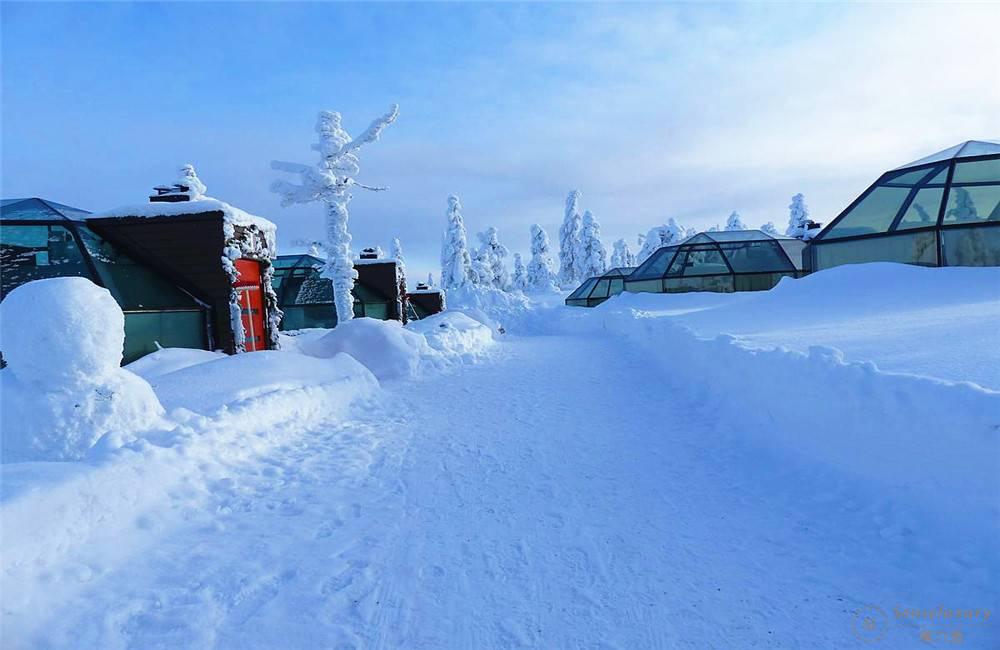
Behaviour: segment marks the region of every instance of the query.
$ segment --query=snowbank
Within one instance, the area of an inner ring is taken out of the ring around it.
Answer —
[[[148,354],[129,364],[125,368],[148,381],[165,374],[218,359],[226,356],[226,354],[198,349],[180,348],[164,348]]]
[[[407,329],[420,334],[424,337],[431,348],[449,359],[468,359],[480,356],[494,344],[493,334],[490,328],[460,312],[445,311],[421,320],[408,323]]]
[[[566,320],[563,325],[574,330],[624,338],[645,352],[667,391],[683,391],[699,403],[724,413],[725,417],[762,442],[896,489],[909,491],[922,501],[960,514],[995,512],[996,459],[1000,453],[1000,393],[966,382],[949,382],[920,376],[882,372],[872,362],[847,362],[836,349],[812,345],[805,353],[784,348],[756,349],[727,334],[706,340],[668,318],[658,318],[630,309],[588,309],[591,317]]]
[[[366,367],[379,379],[390,379],[414,376],[419,369],[422,357],[429,356],[430,349],[424,337],[406,329],[397,321],[385,321],[368,318],[356,318],[338,325],[320,338],[300,344],[299,348],[304,354],[321,358],[329,358],[341,354],[348,354]]]
[[[449,311],[466,313],[474,319],[495,329],[506,329],[514,326],[533,309],[528,297],[519,292],[505,292],[490,286],[470,284],[460,288],[447,290],[446,297]]]
[[[812,344],[839,348],[848,360],[876,362],[882,370],[928,376],[953,381],[971,381],[993,390],[1000,390],[1000,347],[997,343],[996,323],[1000,321],[1000,268],[947,267],[930,268],[888,263],[838,266],[797,280],[785,278],[771,291],[738,293],[622,294],[595,308],[599,311],[631,309],[653,317],[668,317],[709,338],[723,333],[736,335],[754,347],[768,348],[782,346],[806,353]],[[563,318],[583,318],[584,308],[565,308]]]
[[[110,293],[84,278],[67,277],[32,281],[13,290],[0,305],[0,321],[3,325],[3,351],[9,367],[0,373],[3,408],[0,416],[3,463],[31,460],[73,460],[82,458],[103,437],[105,446],[118,446],[159,425],[164,411],[147,381],[120,367],[124,340],[124,315]]]
[[[276,351],[260,351],[232,356],[223,355],[216,359],[155,377],[150,381],[163,405],[170,410],[182,408],[204,415],[244,408],[255,411],[259,422],[265,419],[279,421],[290,418],[290,411],[306,403],[306,408],[323,407],[322,402],[311,405],[310,392],[325,392],[328,387],[351,382],[353,390],[369,395],[378,385],[371,372],[348,355],[334,354],[332,359],[324,360]],[[278,413],[263,412],[262,398],[281,407],[282,411]]]

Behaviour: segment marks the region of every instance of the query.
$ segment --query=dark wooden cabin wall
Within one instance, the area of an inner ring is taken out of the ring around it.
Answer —
[[[143,218],[139,217],[90,219],[86,222],[96,232],[138,259],[143,261],[212,307],[213,347],[233,353],[235,344],[232,333],[229,306],[231,288],[229,278],[222,267],[222,252],[225,245],[221,212],[212,212],[190,217],[176,216],[160,218]]]
[[[388,312],[390,319],[403,320],[397,307],[400,296],[400,291],[396,276],[396,266],[394,262],[373,264],[359,264],[355,266],[359,276],[357,280],[375,289],[387,297],[390,302]]]

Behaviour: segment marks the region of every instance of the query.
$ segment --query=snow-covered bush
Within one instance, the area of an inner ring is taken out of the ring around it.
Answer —
[[[579,263],[576,257],[580,241],[580,233],[582,226],[582,220],[579,210],[580,191],[572,190],[567,197],[565,206],[564,219],[559,231],[560,241],[559,260],[560,264],[559,271],[559,281],[562,286],[575,286],[579,278]]]
[[[0,420],[4,462],[23,460],[79,460],[105,435],[110,446],[117,446],[160,424],[163,409],[147,381],[120,367],[124,341],[124,315],[108,291],[81,277],[62,277],[29,282],[11,291],[0,305],[0,322],[3,328],[3,355],[9,367],[0,372],[0,391],[4,397]]]
[[[353,319],[353,289],[357,274],[350,248],[351,236],[348,230],[348,205],[352,197],[350,190],[353,186],[375,191],[385,189],[369,187],[356,182],[354,178],[359,172],[358,152],[363,145],[377,141],[383,130],[398,117],[398,106],[392,105],[389,112],[375,120],[359,138],[354,139],[341,127],[341,116],[338,112],[320,111],[315,128],[319,141],[311,147],[320,153],[320,161],[314,166],[274,161],[271,168],[300,175],[301,184],[297,185],[284,181],[275,181],[270,190],[281,195],[283,206],[299,203],[324,202],[326,209],[326,264],[323,274],[333,282],[335,306],[339,324]]]
[[[725,231],[734,231],[747,230],[746,226],[742,221],[738,211],[733,211],[728,218],[725,227]]]
[[[552,262],[549,239],[545,230],[539,224],[532,224],[531,229],[531,252],[532,256],[527,268],[527,286],[529,291],[550,293],[558,290],[557,281]]]
[[[767,222],[760,227],[760,230],[765,233],[774,236],[780,236],[773,222]]]
[[[792,197],[792,202],[789,206],[790,213],[789,218],[789,222],[785,234],[790,237],[805,239],[809,239],[809,231],[807,225],[809,221],[809,214],[808,209],[804,201],[804,194],[798,193]]]
[[[613,250],[610,262],[610,268],[631,267],[635,265],[635,256],[631,251],[625,239],[619,239],[613,243]]]
[[[418,372],[422,356],[428,353],[428,345],[423,336],[407,329],[399,321],[359,318],[342,324],[321,337],[301,345],[300,350],[307,355],[323,358],[329,358],[341,353],[348,354],[370,370],[380,380],[414,376]]]
[[[441,267],[441,287],[447,290],[462,287],[473,281],[472,261],[468,246],[467,235],[460,201],[457,196],[452,195],[448,197],[447,219],[448,223],[442,242]]]
[[[576,257],[579,265],[580,278],[589,278],[603,274],[607,269],[607,253],[600,236],[600,225],[588,209],[584,214],[580,238],[580,244]]]

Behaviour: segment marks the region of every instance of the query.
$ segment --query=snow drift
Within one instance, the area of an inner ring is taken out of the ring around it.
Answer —
[[[481,323],[460,312],[446,311],[408,324],[407,329],[423,336],[431,348],[448,359],[467,359],[477,357],[482,354],[494,344],[492,331]]]
[[[385,321],[368,318],[357,318],[343,322],[323,336],[315,340],[302,343],[299,347],[303,353],[314,357],[327,358],[344,353],[356,359],[380,379],[389,379],[413,376],[419,369],[421,357],[427,355],[429,350],[426,340],[421,336],[404,328],[399,321]]]
[[[966,382],[952,382],[915,375],[882,371],[872,362],[848,362],[838,349],[811,345],[805,352],[779,347],[764,349],[751,347],[736,337],[724,334],[706,340],[670,318],[657,318],[649,312],[617,307],[611,301],[583,316],[563,319],[563,326],[572,330],[623,338],[645,352],[665,390],[686,392],[698,403],[722,412],[748,435],[787,452],[799,454],[892,489],[911,492],[924,503],[946,508],[957,514],[995,512],[995,460],[1000,451],[1000,393]],[[657,298],[665,305],[670,296],[644,296],[647,305]]]
[[[157,426],[164,411],[150,385],[144,379],[120,367],[124,340],[124,315],[108,291],[81,277],[64,277],[34,281],[15,288],[0,305],[0,320],[3,324],[3,353],[9,367],[0,373],[3,407],[1,415],[3,461],[81,459],[102,437],[109,446],[118,446]]]

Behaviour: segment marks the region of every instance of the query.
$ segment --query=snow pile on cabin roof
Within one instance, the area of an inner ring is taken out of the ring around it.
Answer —
[[[190,200],[173,202],[160,201],[124,206],[92,215],[93,218],[161,217],[222,212],[224,221],[228,224],[242,226],[255,226],[272,237],[276,234],[276,225],[268,219],[251,214],[222,201],[206,195],[207,188],[197,175],[192,164],[186,164],[180,167],[178,181],[172,186],[159,186],[155,188],[158,192],[188,196]]]
[[[234,225],[245,226],[253,225],[265,232],[275,233],[277,228],[272,221],[249,213],[220,200],[206,196],[194,200],[178,202],[153,202],[123,206],[93,214],[90,218],[111,218],[142,217],[147,218],[169,216],[176,216],[217,212],[221,212],[225,221]]]

